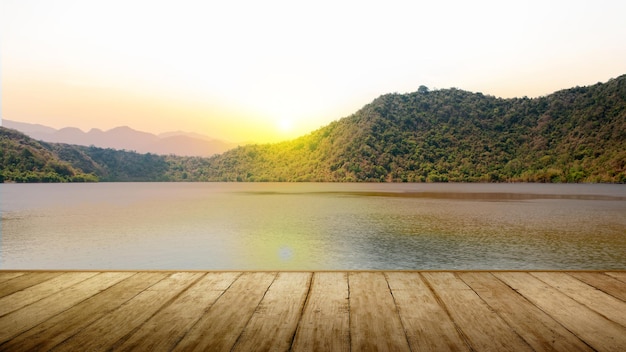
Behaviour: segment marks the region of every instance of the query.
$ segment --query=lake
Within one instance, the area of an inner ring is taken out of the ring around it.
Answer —
[[[374,184],[310,183],[95,183],[91,184],[0,184],[1,208],[0,269],[152,269],[249,270],[474,269],[626,269],[626,185],[578,184]]]

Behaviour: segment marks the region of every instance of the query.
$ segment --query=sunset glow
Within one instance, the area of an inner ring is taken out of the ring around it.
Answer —
[[[279,130],[284,133],[288,133],[292,131],[294,128],[294,122],[287,118],[283,118],[278,121],[277,124]]]
[[[152,133],[186,130],[236,142],[273,142],[298,137],[354,112],[383,93],[415,91],[422,84],[432,89],[453,87],[503,97],[545,95],[562,88],[593,84],[626,73],[626,27],[622,18],[626,5],[623,1],[532,1],[520,2],[482,1],[475,2],[453,1],[424,2],[406,1],[320,1],[303,3],[288,1],[227,1],[3,0],[0,4],[2,52],[2,118],[51,126],[107,129],[125,125]]]

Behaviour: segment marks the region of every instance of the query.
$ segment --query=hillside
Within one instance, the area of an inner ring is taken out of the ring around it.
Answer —
[[[496,182],[513,181],[536,182],[626,182],[626,75],[605,83],[563,90],[545,97],[505,99],[454,89],[431,91],[423,86],[412,94],[384,94],[354,114],[295,140],[276,144],[243,146],[211,158],[207,177],[215,181],[322,181],[429,182],[447,181],[464,182]]]
[[[94,182],[98,181],[113,182],[166,181],[195,181],[206,180],[205,173],[208,163],[208,159],[199,157],[181,157],[172,155],[166,156],[147,153],[147,154],[103,148],[37,141],[18,131],[6,128],[0,126],[0,182]]]
[[[93,182],[98,181],[98,177],[92,173],[87,174],[67,161],[62,159],[59,155],[48,149],[41,143],[17,131],[0,127],[0,182],[8,181],[19,182]]]
[[[103,181],[288,181],[345,182],[607,182],[626,183],[626,75],[618,78],[591,86],[566,89],[544,97],[505,99],[454,89],[430,91],[422,85],[415,93],[383,95],[353,114],[297,139],[281,143],[243,146],[210,158],[168,156],[56,143],[38,142],[16,131],[0,127],[0,180],[20,182]]]

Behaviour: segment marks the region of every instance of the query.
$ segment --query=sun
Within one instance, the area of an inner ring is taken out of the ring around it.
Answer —
[[[282,118],[276,121],[278,130],[282,133],[290,133],[293,131],[294,127],[294,123],[292,119],[288,118]]]

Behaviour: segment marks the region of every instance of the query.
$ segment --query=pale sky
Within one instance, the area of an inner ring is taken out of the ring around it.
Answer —
[[[382,94],[414,92],[421,84],[436,89],[452,87],[501,97],[542,96],[564,88],[594,84],[626,73],[626,0],[564,1],[536,0],[524,1],[383,0],[379,1],[335,0],[298,1],[266,0],[261,1],[109,0],[0,0],[2,99],[2,118],[51,126],[108,129],[123,125],[154,133],[183,130],[237,142],[272,142],[297,137],[351,114]]]

